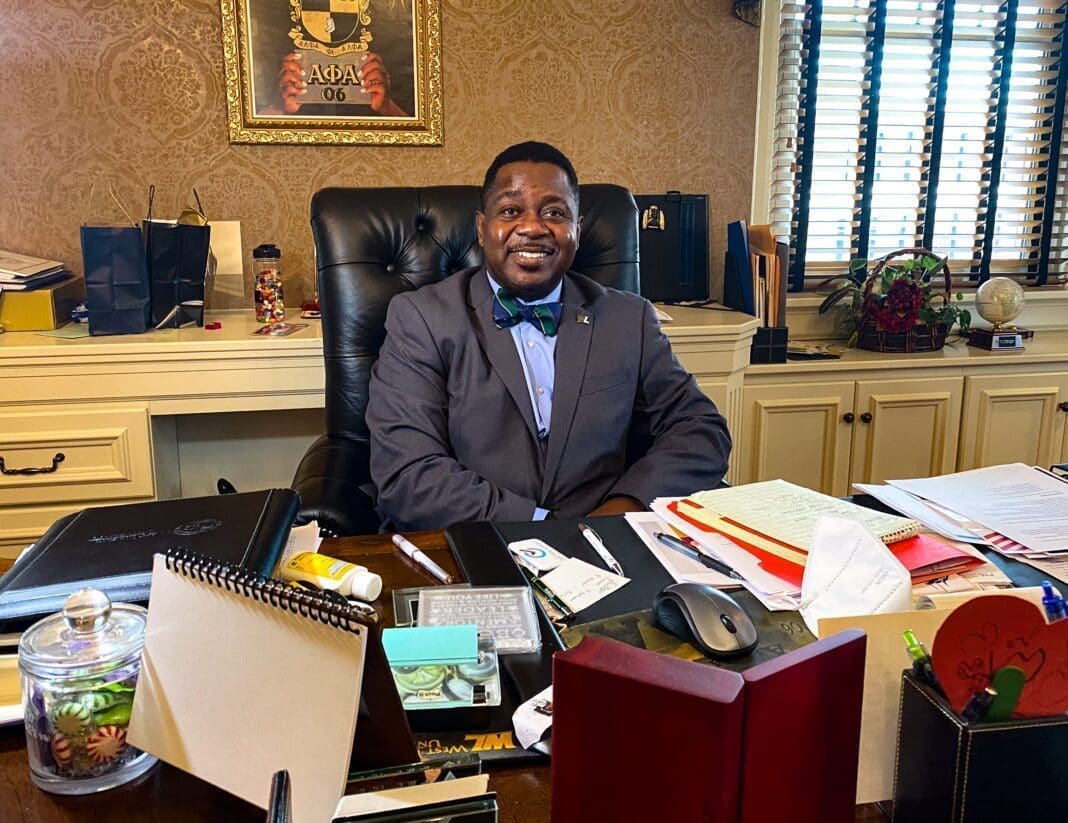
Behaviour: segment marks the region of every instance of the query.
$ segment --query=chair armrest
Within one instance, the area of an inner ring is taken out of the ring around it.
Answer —
[[[313,442],[297,467],[292,486],[299,494],[301,501],[296,520],[296,524],[305,524],[315,519],[324,531],[337,536],[377,533],[382,522],[374,509],[374,502],[370,493],[369,448],[367,443],[337,436],[323,435]]]

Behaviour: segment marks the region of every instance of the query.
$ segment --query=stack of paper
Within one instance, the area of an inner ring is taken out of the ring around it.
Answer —
[[[905,505],[925,506],[958,529],[968,532],[973,541],[987,543],[1000,553],[1029,564],[1054,577],[1068,581],[1068,482],[1046,470],[1019,463],[984,468],[938,477],[890,481],[891,494],[905,494],[913,500]],[[877,488],[880,497],[886,492]]]
[[[936,583],[952,575],[961,575],[984,566],[985,560],[961,545],[946,542],[931,534],[920,534],[921,526],[917,521],[869,509],[780,480],[696,493],[685,498],[658,498],[651,506],[659,517],[697,542],[704,550],[740,573],[745,579],[744,585],[771,610],[789,610],[797,607],[807,557],[817,523],[824,517],[839,517],[859,522],[886,544],[909,571],[914,584]],[[941,590],[936,587],[925,592]]]
[[[64,269],[61,263],[0,250],[0,290],[32,290],[70,277],[71,273]]]

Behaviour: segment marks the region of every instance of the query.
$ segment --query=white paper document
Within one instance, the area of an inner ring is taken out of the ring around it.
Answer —
[[[629,578],[599,568],[577,558],[570,558],[561,565],[541,578],[554,594],[575,613],[587,608],[630,582]]]
[[[864,484],[856,483],[852,487],[860,492],[871,496],[905,516],[921,523],[928,529],[952,540],[971,543],[980,542],[981,538],[931,505],[902,489],[889,485]]]
[[[724,562],[744,577],[743,586],[748,590],[770,611],[791,611],[796,609],[799,601],[799,589],[763,569],[759,560],[740,546],[721,535],[696,529],[669,509],[668,505],[678,498],[657,498],[651,504],[652,511],[666,522],[696,540],[705,551]]]
[[[543,738],[552,723],[552,684],[520,705],[513,714],[513,724],[516,734],[516,738],[522,747],[528,749]]]
[[[997,532],[1038,552],[1068,552],[1068,483],[1047,473],[1021,463],[1016,463],[978,469],[939,477],[889,481],[892,485],[971,518],[991,530]]]
[[[912,607],[912,590],[910,573],[888,548],[863,525],[854,521],[824,516],[817,523],[802,583],[802,595],[799,611],[810,631],[819,638],[819,620],[824,618],[906,611]]]
[[[709,585],[718,588],[736,588],[742,585],[740,581],[708,568],[695,559],[683,553],[664,546],[653,535],[658,532],[677,534],[672,527],[653,512],[628,512],[623,515],[631,527],[649,550],[676,582],[690,582]]]
[[[349,819],[392,812],[400,812],[485,794],[488,789],[489,774],[478,774],[465,777],[443,780],[432,783],[398,787],[343,797],[337,804],[333,817]],[[434,816],[434,820],[447,819]]]

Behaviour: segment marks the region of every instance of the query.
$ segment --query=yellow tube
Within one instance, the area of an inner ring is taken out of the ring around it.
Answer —
[[[346,597],[350,597],[369,602],[374,600],[381,594],[382,586],[381,577],[364,567],[314,552],[305,551],[295,554],[279,567],[278,574],[282,579],[290,581],[306,581],[326,590],[334,590]]]

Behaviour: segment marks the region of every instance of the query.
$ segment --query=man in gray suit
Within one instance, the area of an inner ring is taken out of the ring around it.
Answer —
[[[378,512],[399,530],[432,529],[467,520],[520,521],[555,516],[586,516],[641,510],[655,496],[680,495],[715,487],[725,474],[731,442],[723,417],[676,360],[649,303],[641,297],[603,287],[569,269],[575,257],[581,225],[577,176],[568,158],[550,145],[530,142],[509,147],[496,158],[486,174],[476,228],[486,264],[392,299],[387,314],[387,336],[372,374],[366,419],[370,430],[370,467],[378,492]]]

